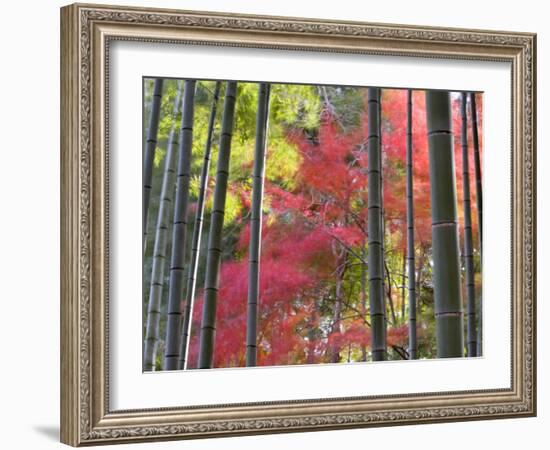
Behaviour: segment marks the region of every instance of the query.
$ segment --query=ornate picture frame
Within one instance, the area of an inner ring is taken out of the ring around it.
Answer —
[[[359,427],[534,416],[536,409],[536,34],[520,33],[274,17],[265,17],[234,14],[75,4],[61,8],[61,421],[61,441],[72,446],[269,433],[308,431]],[[109,246],[108,95],[109,46],[116,40],[173,44],[184,43],[247,48],[413,57],[471,61],[509,62],[511,69],[511,195],[511,384],[509,388],[320,399],[294,400],[129,410],[112,410],[109,399]]]

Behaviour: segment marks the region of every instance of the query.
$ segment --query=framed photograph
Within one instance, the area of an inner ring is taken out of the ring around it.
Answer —
[[[536,38],[535,34],[139,8],[75,4],[61,8],[61,441],[71,446],[532,416],[536,414],[536,239],[535,183],[536,117]]]

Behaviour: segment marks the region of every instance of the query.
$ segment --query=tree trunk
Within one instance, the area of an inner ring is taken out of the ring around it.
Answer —
[[[419,246],[419,256],[417,264],[416,272],[417,276],[415,288],[416,305],[417,307],[422,296],[423,276],[424,262],[426,258],[426,249],[421,242]]]
[[[222,253],[222,235],[225,205],[229,173],[229,165],[237,89],[237,83],[232,81],[227,83],[224,105],[217,168],[216,180],[211,218],[206,266],[204,297],[204,305],[201,326],[198,368],[212,368],[213,364],[216,318],[217,300],[219,284],[219,276]]]
[[[409,359],[416,359],[417,349],[416,308],[416,291],[415,268],[414,218],[413,178],[412,128],[412,91],[408,89],[407,102],[407,133],[406,156],[406,186],[407,208],[407,257],[408,279],[409,303]]]
[[[143,253],[145,253],[147,232],[148,211],[152,186],[152,174],[154,159],[158,138],[158,129],[162,96],[163,82],[163,78],[157,78],[154,82],[153,94],[150,119],[147,132],[144,156],[143,187],[143,209],[142,213],[143,221]]]
[[[370,305],[372,358],[375,361],[385,360],[387,355],[385,335],[386,326],[384,294],[383,235],[381,200],[381,158],[379,128],[380,117],[379,112],[380,90],[376,88],[368,88],[368,244],[369,248],[368,253],[369,307]]]
[[[183,288],[185,264],[185,255],[188,220],[189,190],[190,184],[193,135],[194,111],[194,101],[196,84],[195,80],[186,80],[182,108],[182,120],[181,124],[175,200],[172,242],[172,251],[169,286],[167,320],[164,363],[164,370],[174,370],[178,368],[181,322],[181,303],[183,296]]]
[[[480,255],[482,255],[482,234],[483,230],[482,219],[482,207],[483,203],[482,198],[482,186],[481,163],[479,148],[478,128],[477,119],[476,98],[476,94],[472,92],[470,95],[470,100],[472,124],[472,133],[474,152],[474,164],[476,183],[476,200],[478,221],[479,247]],[[477,346],[476,350],[477,356],[482,356],[482,296],[480,296],[478,308],[477,341]]]
[[[188,352],[196,284],[196,280],[201,240],[205,201],[208,182],[208,178],[213,134],[221,83],[218,81],[215,86],[208,126],[204,157],[201,173],[200,185],[193,231],[190,264],[187,279],[185,306],[182,334],[178,364],[178,369],[187,369],[187,358]]]
[[[247,312],[246,355],[246,366],[256,366],[257,360],[257,333],[258,307],[260,284],[260,262],[261,242],[262,210],[266,151],[269,114],[269,102],[270,86],[266,83],[260,83],[258,94],[258,105],[256,121],[256,130],[253,175],[252,200],[250,226],[249,261],[249,268]]]
[[[178,139],[177,129],[174,122],[170,135],[165,159],[164,172],[161,190],[161,197],[158,214],[154,248],[150,291],[149,297],[144,349],[143,365],[144,371],[152,371],[155,367],[159,334],[160,313],[164,283],[168,228],[174,185],[174,162]],[[172,115],[177,118],[182,89],[179,83]]]
[[[432,228],[433,272],[435,303],[437,355],[439,358],[452,357],[463,357],[464,351],[462,307],[460,285],[459,245],[457,225],[457,211],[456,188],[451,117],[450,94],[445,91],[427,91],[426,96],[426,105],[429,151]]]
[[[308,320],[309,324],[307,334],[307,349],[306,364],[315,364],[315,341],[317,336],[318,318],[318,307],[317,300],[314,300],[313,306],[313,310]]]
[[[476,356],[477,347],[476,330],[476,314],[473,254],[473,245],[471,215],[469,170],[467,120],[467,109],[466,105],[467,97],[466,93],[462,93],[461,98],[461,117],[462,121],[461,126],[462,164],[463,200],[464,228],[464,247],[463,254],[465,270],[466,303],[467,327],[467,356],[472,357]]]
[[[346,271],[347,259],[347,253],[345,253],[336,259],[337,263],[335,289],[335,301],[332,321],[331,334],[338,330],[338,334],[342,332],[342,325],[343,287],[344,276]],[[329,355],[331,364],[340,362],[340,357],[341,347],[338,343],[331,344],[330,355]]]
[[[393,282],[390,271],[385,258],[384,247],[382,247],[383,251],[384,260],[383,264],[384,268],[385,280],[386,278],[385,290],[388,302],[387,302],[392,320],[391,323],[392,326],[397,326],[397,318],[393,301],[392,290]],[[382,220],[384,220],[384,215],[382,215]],[[385,233],[383,233],[384,239],[385,237]],[[385,226],[382,230],[385,231]]]

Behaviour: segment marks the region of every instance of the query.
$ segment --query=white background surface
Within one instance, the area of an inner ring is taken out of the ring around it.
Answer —
[[[0,329],[2,348],[2,373],[0,383],[1,447],[13,449],[45,449],[58,448],[59,387],[59,89],[59,8],[63,3],[55,1],[28,1],[3,5],[1,95],[0,119],[2,160],[0,176],[0,195],[2,199],[1,248],[2,319]],[[480,28],[503,29],[538,32],[539,71],[538,76],[538,123],[543,124],[550,120],[548,90],[544,80],[549,78],[548,48],[547,13],[539,1],[485,3],[466,0],[443,9],[440,2],[388,1],[361,7],[354,0],[297,2],[288,0],[266,1],[246,0],[141,1],[135,0],[125,4],[296,16]],[[547,327],[538,326],[539,355],[539,416],[535,418],[309,433],[148,444],[140,444],[140,448],[173,449],[254,449],[305,448],[328,449],[340,445],[366,445],[379,448],[440,449],[443,441],[447,450],[488,447],[506,449],[522,448],[539,449],[546,448],[545,439],[550,421],[547,405],[549,400],[546,352],[549,339]],[[550,161],[544,149],[550,145],[544,127],[539,127],[538,144],[539,197],[538,230],[548,229],[550,215],[542,200],[550,185],[544,173]],[[541,256],[548,251],[548,236],[542,231],[538,238],[539,266],[538,313],[541,318],[549,315],[544,284],[548,269]]]
[[[510,151],[510,133],[502,133],[502,124],[510,123],[510,64],[490,62],[472,64],[465,61],[299,52],[203,46],[148,44],[121,41],[112,43],[110,54],[110,171],[111,242],[109,315],[110,321],[110,390],[111,408],[119,410],[189,405],[198,405],[408,393],[505,388],[510,387],[510,229],[503,225],[510,223],[510,190],[502,188],[510,184]],[[485,234],[483,284],[484,302],[484,357],[473,359],[446,359],[417,361],[413,363],[389,362],[374,364],[346,364],[156,373],[142,373],[142,310],[135,305],[142,296],[140,278],[142,274],[141,257],[141,219],[142,153],[134,151],[142,145],[141,93],[143,75],[201,78],[209,77],[253,80],[423,88],[484,91],[484,227],[492,232]],[[346,380],[342,383],[330,383],[330,380]],[[288,66],[293,66],[293,74],[288,73]],[[194,389],[181,389],[182,384]]]

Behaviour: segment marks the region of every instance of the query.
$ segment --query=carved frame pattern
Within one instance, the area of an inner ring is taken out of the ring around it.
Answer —
[[[118,7],[76,4],[62,8],[62,161],[62,281],[62,382],[61,427],[62,441],[73,446],[134,441],[316,430],[336,428],[527,416],[536,415],[535,288],[536,284],[535,137],[536,36],[532,34],[360,23],[356,22],[342,23],[317,20]],[[104,140],[109,132],[106,112],[100,106],[108,85],[102,77],[108,62],[109,42],[113,39],[172,42],[199,42],[203,44],[445,58],[508,61],[512,64],[512,142],[513,170],[511,187],[513,200],[512,227],[512,389],[344,399],[324,399],[158,410],[110,411],[108,405],[108,348],[106,288],[108,281],[106,266],[108,246],[104,231],[108,223],[105,167],[108,162]]]

